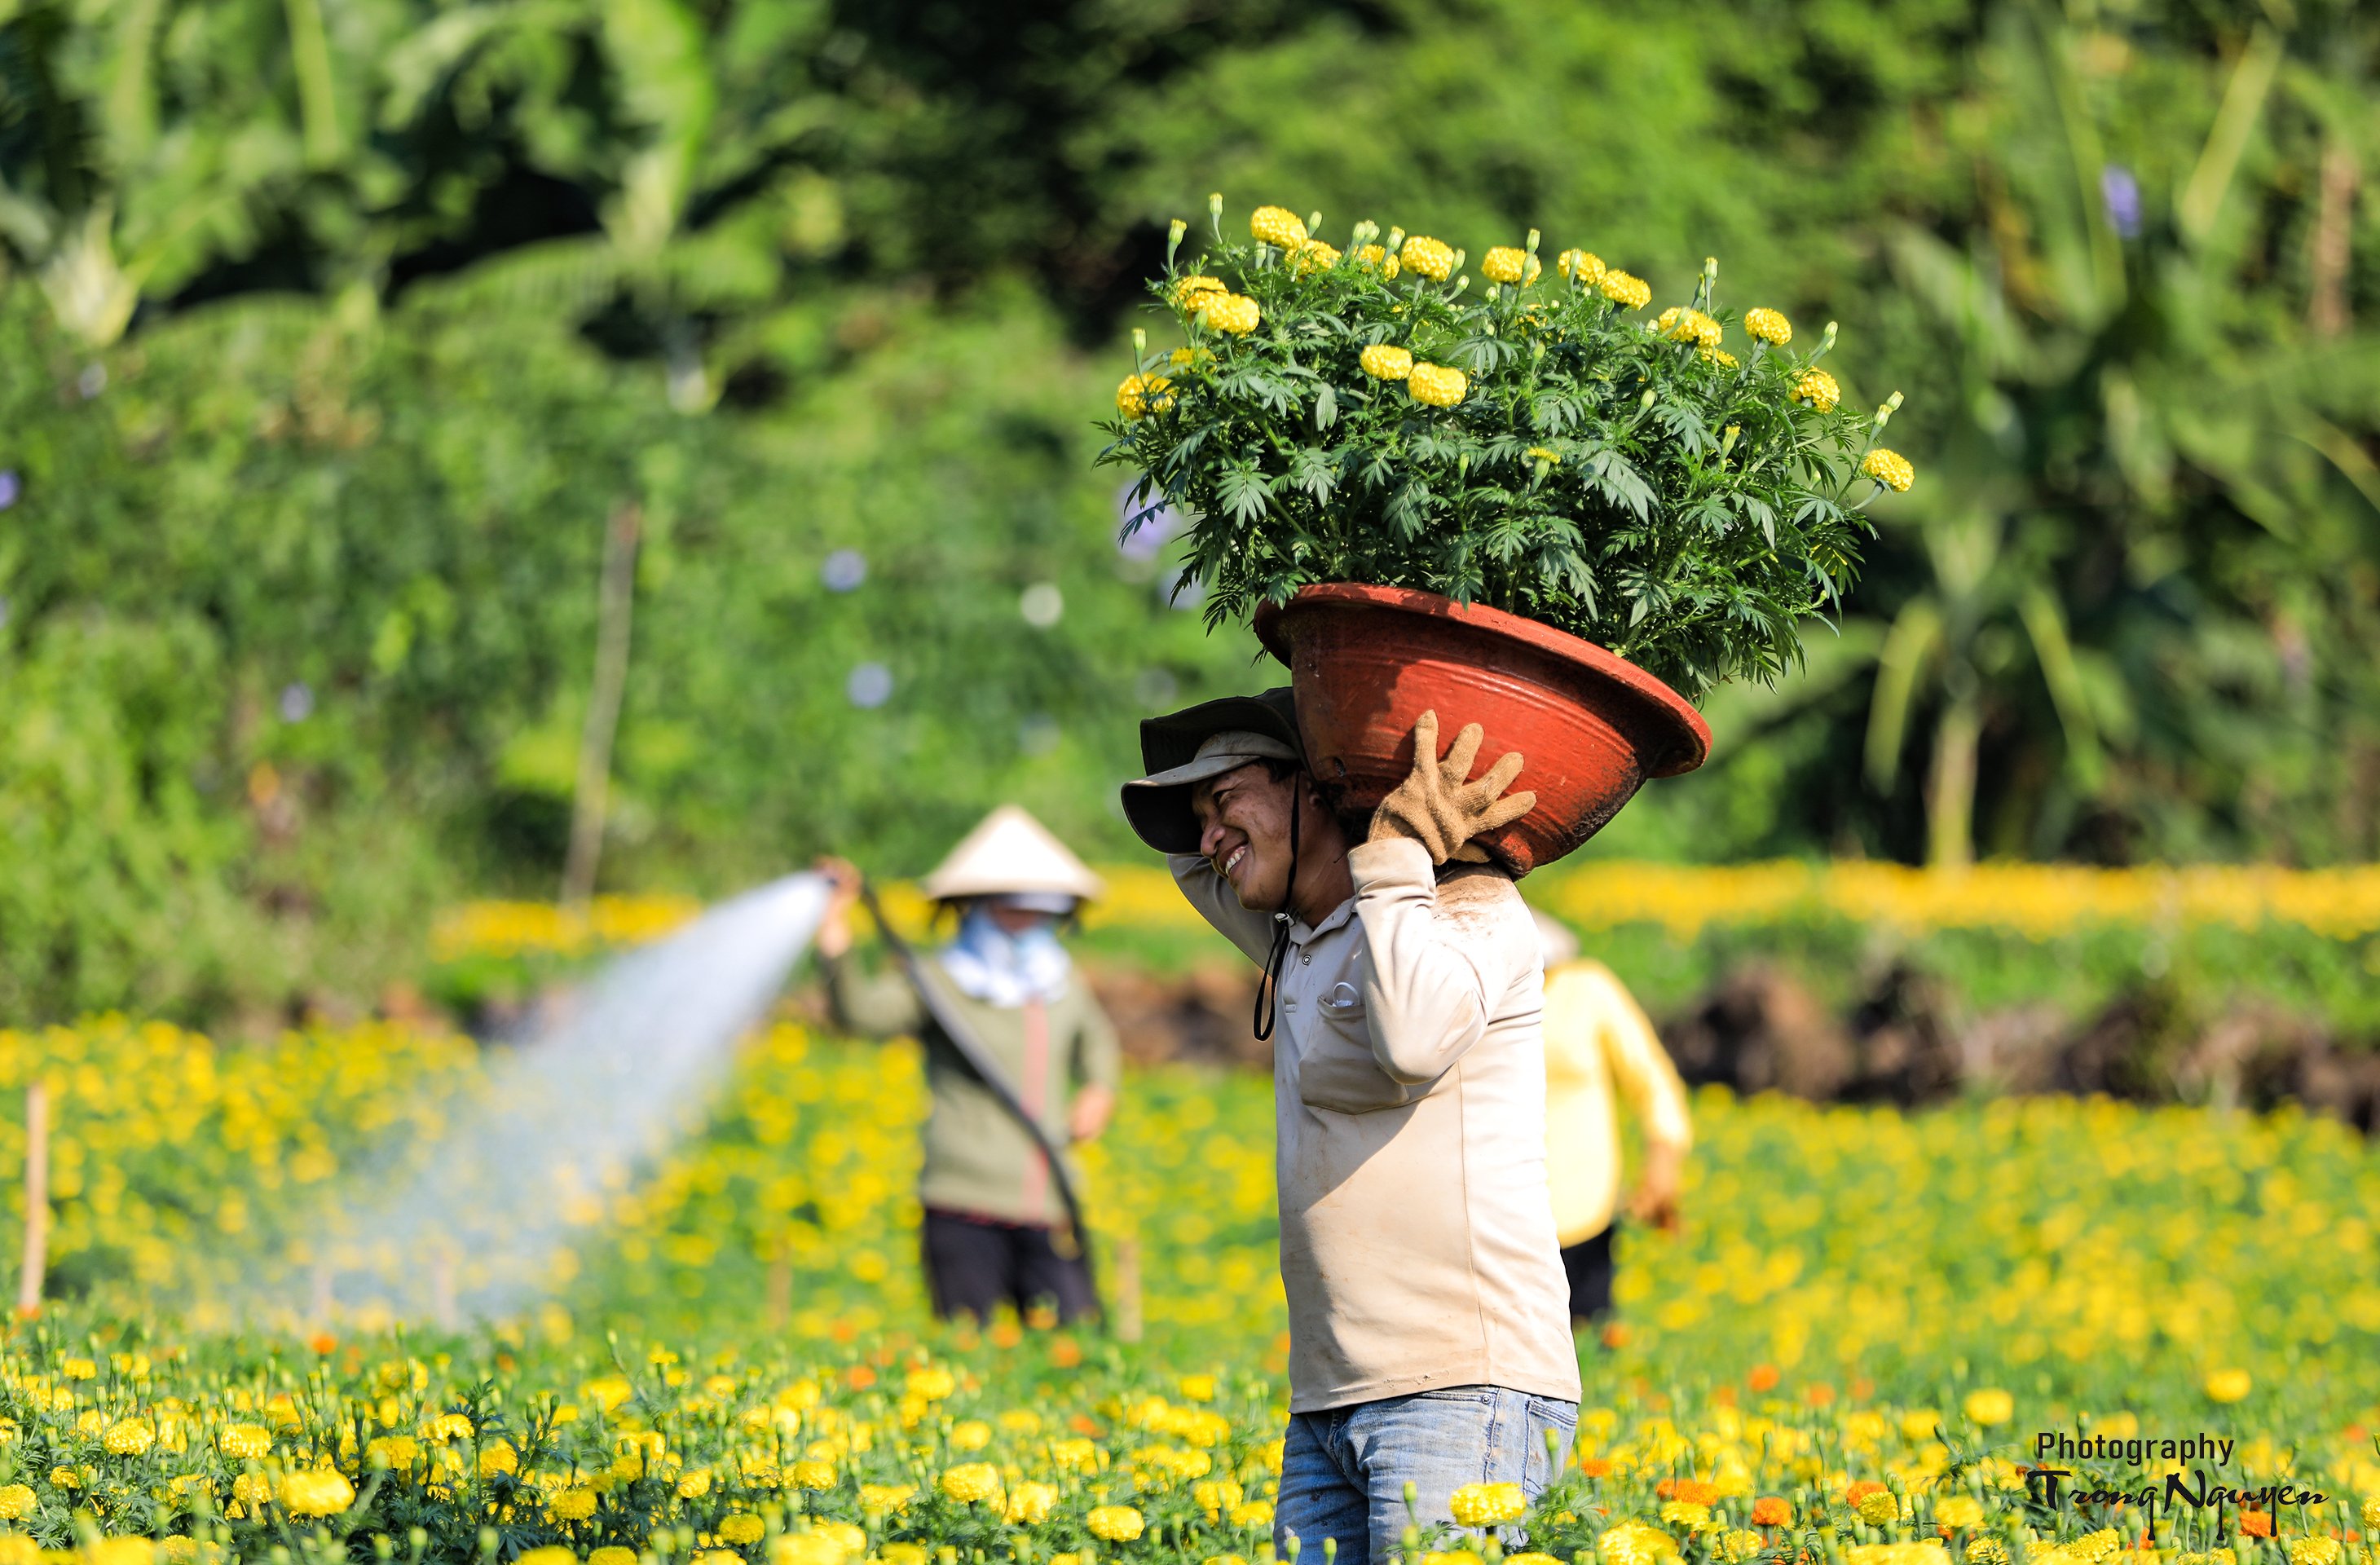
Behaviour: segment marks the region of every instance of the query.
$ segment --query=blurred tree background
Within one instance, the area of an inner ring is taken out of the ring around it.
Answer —
[[[38,1020],[108,1004],[189,1016],[372,989],[414,959],[431,905],[472,890],[551,894],[602,778],[601,884],[727,890],[836,848],[889,871],[916,871],[993,801],[1016,797],[1097,856],[1136,852],[1111,805],[1146,710],[1263,682],[1245,633],[1203,637],[1160,551],[1118,546],[1119,495],[1090,458],[1168,219],[1269,201],[1439,234],[1475,253],[1538,227],[1682,294],[1708,254],[1730,302],[1783,307],[1805,334],[1840,319],[1847,395],[1908,394],[1894,435],[1919,464],[1839,633],[1814,626],[1808,669],[1777,689],[1720,692],[1712,766],[1641,798],[1597,850],[1688,858],[1842,852],[1951,865],[1973,858],[2361,860],[2380,850],[2380,225],[2367,174],[2380,164],[2380,12],[2342,0],[1642,0],[1559,8],[1510,0],[1087,0],[1034,5],[930,0],[0,0],[0,1016]],[[626,649],[613,707],[597,645]]]

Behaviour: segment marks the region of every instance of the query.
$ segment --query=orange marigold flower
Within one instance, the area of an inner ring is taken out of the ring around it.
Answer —
[[[2269,1537],[2273,1535],[2273,1518],[2269,1513],[2257,1510],[2242,1510],[2239,1518],[2239,1529],[2244,1535],[2255,1537]]]
[[[1755,1393],[1767,1392],[1780,1384],[1781,1374],[1775,1365],[1764,1363],[1754,1366],[1747,1376],[1747,1387]]]
[[[1750,1520],[1755,1526],[1782,1526],[1791,1524],[1791,1510],[1782,1498],[1770,1496],[1757,1498],[1752,1509]]]
[[[1609,1476],[1611,1471],[1611,1463],[1609,1460],[1595,1458],[1582,1458],[1579,1463],[1581,1474],[1591,1478],[1601,1478]]]
[[[1851,1484],[1845,1492],[1844,1498],[1846,1503],[1853,1507],[1869,1495],[1885,1492],[1888,1486],[1879,1482],[1869,1480],[1859,1480]]]

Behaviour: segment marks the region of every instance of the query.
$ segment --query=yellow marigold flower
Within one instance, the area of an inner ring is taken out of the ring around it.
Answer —
[[[355,1489],[344,1475],[332,1470],[302,1470],[284,1474],[279,1485],[279,1498],[283,1508],[297,1516],[326,1516],[343,1513],[355,1500]]]
[[[901,1484],[864,1484],[859,1486],[858,1497],[859,1505],[864,1511],[876,1512],[903,1510],[917,1493],[915,1486]]]
[[[1739,1562],[1749,1559],[1759,1554],[1765,1547],[1765,1541],[1758,1532],[1746,1529],[1726,1531],[1719,1542],[1719,1552],[1727,1561]]]
[[[1244,1491],[1236,1480],[1225,1479],[1202,1479],[1193,1484],[1192,1496],[1194,1504],[1209,1512],[1220,1512],[1237,1505],[1244,1497]]]
[[[72,1468],[64,1465],[53,1468],[48,1476],[48,1482],[55,1487],[70,1490],[80,1487],[81,1480]]]
[[[1418,361],[1413,365],[1406,381],[1408,392],[1414,400],[1431,406],[1451,407],[1460,404],[1467,394],[1468,380],[1463,370]]]
[[[1117,1505],[1102,1505],[1090,1510],[1086,1519],[1086,1524],[1095,1536],[1109,1542],[1129,1542],[1140,1536],[1145,1525],[1142,1513],[1135,1507]]]
[[[1399,254],[1402,265],[1433,281],[1444,282],[1451,271],[1453,262],[1453,249],[1442,241],[1426,236],[1415,236],[1406,239]]]
[[[1745,313],[1742,323],[1747,334],[1757,340],[1780,346],[1791,342],[1793,331],[1789,321],[1780,311],[1766,307],[1755,307]]]
[[[949,1368],[938,1365],[909,1371],[905,1378],[904,1388],[907,1394],[931,1401],[946,1399],[955,1391],[957,1383],[954,1375]],[[1219,284],[1215,291],[1223,292]]]
[[[1384,246],[1375,243],[1363,246],[1354,252],[1358,264],[1378,269],[1385,279],[1393,280],[1401,271],[1400,259],[1388,253]]]
[[[1207,274],[1194,274],[1178,279],[1172,286],[1172,299],[1177,308],[1195,309],[1196,297],[1205,293],[1226,293],[1230,291],[1220,279]]]
[[[1900,1499],[1889,1489],[1877,1489],[1862,1496],[1853,1508],[1862,1520],[1872,1525],[1887,1525],[1900,1516]]]
[[[990,1424],[981,1420],[960,1420],[953,1425],[947,1438],[952,1448],[960,1450],[978,1450],[989,1445],[992,1437],[992,1429]]]
[[[1269,205],[1259,207],[1251,214],[1250,226],[1251,235],[1258,240],[1286,250],[1293,249],[1306,242],[1308,235],[1305,223],[1287,209]]]
[[[66,1378],[75,1380],[87,1380],[95,1377],[98,1367],[93,1360],[84,1357],[68,1357],[60,1362],[60,1373]]]
[[[1512,247],[1493,247],[1487,251],[1480,263],[1481,273],[1491,281],[1501,284],[1519,284],[1523,282],[1529,258],[1523,249]]]
[[[1170,391],[1172,382],[1165,376],[1135,373],[1124,379],[1116,392],[1116,406],[1126,419],[1138,419],[1147,413],[1168,411],[1175,401]]]
[[[153,1565],[156,1546],[148,1538],[135,1535],[103,1538],[96,1540],[82,1552],[83,1565]]]
[[[37,1506],[37,1496],[31,1486],[19,1483],[0,1486],[0,1520],[16,1521],[30,1517]]]
[[[440,1442],[469,1438],[475,1431],[468,1415],[450,1413],[437,1415],[431,1419],[425,1431],[428,1438]]]
[[[1986,1427],[2006,1423],[2013,1416],[2014,1406],[2012,1395],[2005,1389],[1994,1388],[1978,1389],[1968,1394],[1962,1404],[1965,1414],[1973,1423]]]
[[[1908,461],[1894,452],[1879,447],[1869,452],[1861,464],[1861,473],[1897,492],[1907,492],[1913,481],[1913,468]],[[2236,1401],[2247,1394],[2248,1385],[2245,1371],[2229,1371],[2209,1378],[2207,1389],[2209,1396],[2219,1401]],[[1975,1415],[1972,1408],[1975,1398],[1985,1393],[1978,1392],[1971,1396],[1969,1413],[1979,1425],[1987,1421]],[[2226,1390],[2232,1390],[2231,1395],[2221,1394]]]
[[[1562,459],[1560,454],[1541,446],[1533,446],[1526,449],[1524,455],[1528,458],[1552,465],[1560,465]]]
[[[583,1488],[566,1488],[548,1496],[545,1501],[545,1510],[551,1519],[562,1522],[576,1522],[587,1520],[593,1515],[597,1506],[597,1498],[593,1490]]]
[[[1301,275],[1335,267],[1342,257],[1341,251],[1318,240],[1310,240],[1292,250],[1289,259],[1293,274]]]
[[[1791,399],[1809,403],[1820,413],[1831,412],[1839,404],[1840,394],[1840,387],[1832,376],[1823,370],[1812,369],[1803,372],[1796,382],[1791,394]]]
[[[2124,1541],[2121,1534],[2115,1528],[2104,1528],[2061,1546],[2077,1559],[2099,1565],[2123,1549]]]
[[[2380,1529],[2380,1495],[2365,1496],[2361,1501],[2359,1515],[2362,1525],[2366,1528]]]
[[[1466,1528],[1500,1525],[1519,1519],[1526,1511],[1527,1500],[1521,1487],[1517,1483],[1469,1484],[1454,1489],[1449,1502],[1452,1518]]]
[[[1938,1540],[1925,1540],[1909,1542],[1872,1545],[1853,1545],[1845,1551],[1849,1565],[1949,1565],[1949,1556]],[[2037,1560],[2043,1558],[2037,1553],[2031,1558]]]
[[[1599,1549],[1611,1565],[1656,1565],[1658,1560],[1678,1557],[1678,1545],[1670,1535],[1647,1524],[1632,1521],[1624,1521],[1599,1535],[1597,1541]]]
[[[1273,1519],[1273,1507],[1270,1501],[1257,1498],[1244,1500],[1229,1509],[1225,1518],[1233,1527],[1252,1529],[1269,1528]]]
[[[410,1436],[394,1435],[373,1438],[366,1447],[367,1461],[381,1460],[392,1470],[404,1471],[410,1469],[419,1458],[421,1451],[420,1444]]]
[[[1692,1531],[1699,1530],[1708,1524],[1712,1513],[1709,1506],[1689,1501],[1673,1499],[1663,1503],[1658,1509],[1658,1519],[1665,1523],[1683,1526]]]
[[[1046,1521],[1060,1498],[1060,1492],[1053,1485],[1026,1480],[1015,1485],[1008,1492],[1003,1519],[1011,1524],[1037,1525]]]
[[[638,1557],[635,1551],[621,1546],[605,1546],[589,1552],[585,1565],[637,1565]]]
[[[2234,1403],[2250,1395],[2252,1382],[2248,1372],[2238,1368],[2227,1368],[2209,1375],[2204,1384],[2204,1390],[2209,1399],[2221,1403]],[[1869,475],[1899,491],[1907,491],[1910,478],[1904,476],[1897,482],[1870,471]],[[1873,462],[1880,453],[1870,453],[1869,462]],[[1908,464],[1900,463],[1901,471],[1906,475]],[[1863,464],[1863,472],[1868,471],[1867,464]]]
[[[812,1459],[796,1462],[792,1469],[794,1481],[797,1487],[807,1490],[825,1490],[833,1488],[838,1481],[834,1464],[828,1461]]]
[[[1225,1554],[1208,1557],[1203,1561],[1201,1565],[1249,1565],[1245,1557],[1232,1554]]]
[[[2005,1543],[1996,1535],[1985,1535],[1975,1538],[1969,1543],[1965,1551],[1965,1559],[1969,1565],[2007,1565],[2009,1556]]]
[[[1651,293],[1649,285],[1643,280],[1622,271],[1612,270],[1607,272],[1597,280],[1597,286],[1606,297],[1629,309],[1641,309],[1650,302]]]
[[[974,1503],[995,1499],[1002,1494],[1002,1477],[998,1468],[988,1462],[971,1462],[959,1464],[944,1471],[940,1477],[940,1486],[943,1493],[951,1498],[963,1503]]]
[[[766,1533],[766,1523],[757,1515],[738,1512],[723,1517],[715,1528],[716,1535],[723,1542],[739,1547],[745,1547],[759,1542]]]
[[[1415,362],[1412,353],[1404,347],[1387,344],[1374,344],[1365,347],[1359,357],[1359,364],[1364,372],[1378,379],[1389,381],[1403,380],[1412,372]]]
[[[925,1546],[919,1544],[896,1542],[884,1545],[878,1552],[883,1565],[926,1565],[931,1555]]]
[[[1980,1500],[1971,1495],[1950,1495],[1936,1502],[1933,1508],[1934,1520],[1939,1525],[1959,1529],[1968,1529],[1979,1525],[1983,1520],[1984,1510]]]
[[[1070,1438],[1051,1442],[1049,1452],[1052,1465],[1062,1472],[1088,1472],[1097,1468],[1099,1452],[1097,1446],[1088,1438]]]
[[[1191,306],[1194,316],[1214,329],[1232,334],[1244,335],[1253,331],[1260,321],[1260,311],[1257,301],[1247,296],[1227,293],[1203,293],[1196,296]]]
[[[154,1428],[145,1421],[135,1418],[121,1419],[106,1428],[103,1439],[103,1448],[112,1455],[139,1455],[151,1448],[156,1438]]]
[[[1663,312],[1657,321],[1657,330],[1679,341],[1694,343],[1705,348],[1715,348],[1721,339],[1721,328],[1715,319],[1696,309],[1673,307]]]
[[[1581,249],[1573,248],[1563,250],[1557,258],[1557,268],[1566,277],[1583,286],[1594,286],[1604,276],[1606,269],[1601,258]]]
[[[501,1474],[509,1474],[518,1470],[518,1455],[509,1442],[500,1439],[482,1446],[478,1457],[477,1469],[480,1476],[485,1478]]]
[[[679,1477],[675,1489],[678,1498],[700,1498],[710,1492],[713,1484],[713,1474],[710,1469],[698,1467],[685,1471]]]
[[[575,1550],[565,1546],[549,1545],[525,1551],[517,1557],[515,1565],[578,1565],[577,1556]]]
[[[1564,1565],[1558,1557],[1541,1552],[1520,1552],[1503,1556],[1506,1565]]]

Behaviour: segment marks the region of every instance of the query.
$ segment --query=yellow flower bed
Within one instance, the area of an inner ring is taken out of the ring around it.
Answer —
[[[1753,925],[1814,915],[1914,933],[1941,929],[2000,929],[2040,940],[2092,926],[2253,928],[2265,923],[2297,926],[2320,938],[2350,941],[2380,933],[2380,866],[2313,870],[2220,866],[2106,869],[2058,865],[1987,865],[1950,874],[1874,861],[1779,861],[1709,867],[1593,859],[1540,872],[1523,885],[1528,899],[1579,928],[1595,931],[1632,923],[1654,924],[1684,940],[1713,926]],[[666,935],[700,910],[691,898],[601,898],[586,918],[575,920],[549,904],[469,904],[441,919],[434,942],[443,961],[468,955],[578,954]],[[1161,867],[1124,863],[1100,868],[1108,894],[1083,910],[1085,928],[1196,932],[1206,928]],[[935,909],[907,882],[882,887],[886,909],[906,933],[929,931]]]
[[[2298,925],[2323,938],[2352,940],[2380,931],[2380,867],[2316,870],[2209,866],[2108,869],[2044,865],[1988,865],[1952,874],[1875,862],[1776,862],[1710,867],[1592,860],[1550,873],[1526,889],[1550,911],[1584,929],[1606,928],[1632,922],[1656,923],[1683,940],[1714,924],[1755,924],[1811,913],[1904,929],[1998,928],[2044,940],[2092,924],[2252,927],[2266,922]]]

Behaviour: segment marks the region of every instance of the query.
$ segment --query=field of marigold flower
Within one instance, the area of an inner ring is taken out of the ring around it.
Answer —
[[[1134,1254],[1141,1340],[1002,1319],[980,1330],[933,1328],[916,1273],[915,1128],[925,1108],[917,1054],[772,1025],[749,1041],[707,1128],[576,1222],[579,1244],[543,1307],[466,1331],[308,1312],[301,1298],[233,1328],[198,1308],[229,1269],[288,1239],[314,1193],[436,1133],[437,1104],[470,1091],[481,1062],[468,1041],[382,1026],[297,1034],[273,1048],[228,1047],[176,1028],[103,1019],[77,1028],[0,1034],[0,1101],[39,1075],[53,1090],[56,1284],[44,1313],[11,1330],[0,1372],[0,1562],[72,1550],[95,1560],[268,1559],[790,1561],[795,1565],[1047,1565],[1258,1559],[1266,1551],[1284,1399],[1266,1081],[1175,1069],[1135,1074],[1115,1127],[1087,1160],[1107,1292],[1118,1300],[1122,1253]],[[2217,1481],[2265,1500],[2155,1517],[2159,1559],[2231,1547],[2240,1565],[2366,1565],[2380,1516],[2380,1160],[2331,1122],[2039,1098],[1904,1114],[1704,1092],[1681,1232],[1623,1234],[1620,1316],[1582,1349],[1588,1400],[1562,1484],[1532,1510],[1474,1495],[1464,1514],[1508,1521],[1415,1541],[1433,1565],[1534,1554],[1589,1565],[2148,1565],[2143,1510],[2029,1497],[2019,1471],[2036,1431],[2235,1439]],[[2074,1481],[2136,1490],[2166,1469],[2082,1460]],[[0,1159],[22,1156],[22,1123],[0,1120]],[[2324,1501],[2277,1503],[2282,1481]]]

